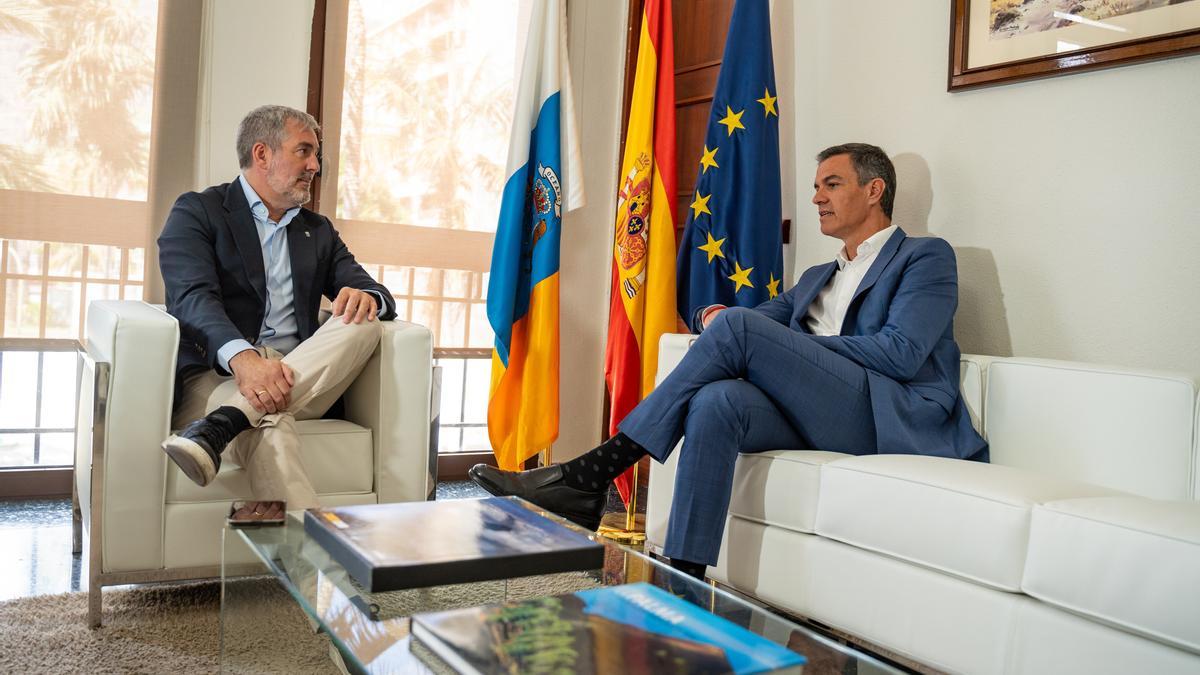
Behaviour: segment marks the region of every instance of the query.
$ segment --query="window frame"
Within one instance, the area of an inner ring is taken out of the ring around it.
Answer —
[[[70,496],[72,491],[73,465],[61,466],[30,466],[0,467],[0,499],[5,499]],[[72,339],[22,338],[0,338],[0,353],[11,352],[36,352],[40,355],[49,352],[78,352],[81,343]],[[35,405],[35,427],[30,429],[0,429],[4,433],[60,433],[68,431],[78,434],[78,429],[43,429],[38,427],[41,411],[42,360],[39,356],[38,383]],[[76,371],[76,389],[75,404],[78,405],[78,393],[79,379]],[[78,420],[77,409],[71,418]]]

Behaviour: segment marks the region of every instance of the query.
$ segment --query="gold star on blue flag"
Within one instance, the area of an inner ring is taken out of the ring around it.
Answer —
[[[774,74],[767,0],[737,0],[731,19],[720,74],[711,107],[696,188],[696,199],[689,212],[678,255],[678,310],[682,318],[696,331],[698,310],[713,304],[753,307],[778,294],[779,280],[783,278],[781,227],[782,216],[779,147],[779,106]]]

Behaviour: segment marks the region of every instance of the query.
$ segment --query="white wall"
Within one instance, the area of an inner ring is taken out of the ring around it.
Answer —
[[[571,459],[597,445],[606,424],[602,416],[604,387],[603,374],[607,328],[611,249],[615,212],[616,177],[618,172],[621,106],[623,90],[626,2],[609,0],[569,0],[569,46],[572,76],[581,132],[581,152],[588,205],[564,217],[560,254],[561,293],[560,300],[560,435],[552,452],[555,463]]]
[[[792,221],[791,229],[792,243],[784,244],[783,259],[784,264],[783,279],[796,279],[794,261],[797,207],[797,165],[795,153],[796,107],[797,95],[792,83],[795,77],[796,54],[792,33],[794,20],[793,0],[770,0],[773,59],[775,68],[777,107],[779,116],[782,219]],[[803,162],[799,165],[807,172],[809,162]]]
[[[1200,55],[954,94],[946,92],[949,3],[861,0],[851,3],[805,2],[794,5],[796,202],[796,268],[831,260],[839,243],[820,236],[810,197],[814,153],[831,144],[861,140],[883,146],[897,163],[899,188],[895,220],[910,232],[926,232],[949,239],[959,254],[960,304],[956,329],[963,351],[1092,361],[1200,373],[1200,212],[1195,185],[1200,182]]]
[[[205,0],[204,9],[198,101],[195,189],[228,182],[240,173],[235,151],[235,136],[238,123],[253,108],[267,104],[285,105],[301,110],[306,110],[311,33],[314,0]]]

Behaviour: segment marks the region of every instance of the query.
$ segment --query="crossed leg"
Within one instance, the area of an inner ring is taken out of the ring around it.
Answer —
[[[223,405],[241,409],[252,427],[235,437],[226,448],[228,459],[248,471],[254,498],[258,500],[287,500],[289,508],[308,508],[318,505],[316,495],[302,461],[295,421],[320,418],[353,382],[378,345],[382,331],[379,321],[345,324],[335,317],[329,320],[314,334],[285,356],[270,348],[261,347],[258,352],[266,358],[280,359],[291,367],[295,376],[288,409],[274,413],[260,413],[239,393],[235,379],[210,370],[193,375],[185,382],[182,402],[172,420],[173,428],[180,428]]]
[[[683,438],[665,553],[672,558],[711,564],[716,561],[732,488],[734,462],[739,452],[758,452],[769,449],[804,447],[860,454],[876,452],[875,430],[865,369],[792,330],[750,309],[723,310],[704,332],[669,377],[622,422],[620,430],[662,462]]]

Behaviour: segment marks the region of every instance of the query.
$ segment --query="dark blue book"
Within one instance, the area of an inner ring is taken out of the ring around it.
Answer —
[[[800,673],[805,657],[645,582],[586,590],[575,593],[486,606],[415,615],[412,620],[412,651],[436,672],[479,673],[576,673],[580,674],[683,673],[721,674]]]
[[[305,531],[347,570],[352,579],[370,592],[377,592],[595,569],[604,566],[604,546],[573,530],[548,519],[510,499],[495,498],[399,503],[311,509],[305,513]]]

